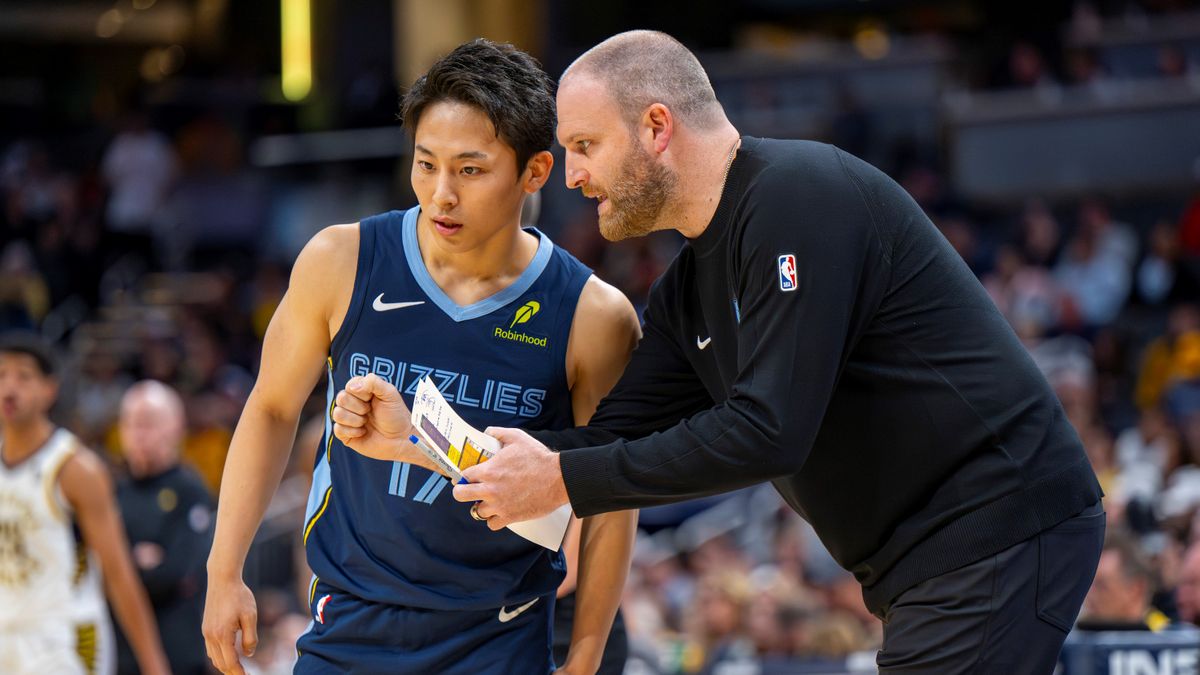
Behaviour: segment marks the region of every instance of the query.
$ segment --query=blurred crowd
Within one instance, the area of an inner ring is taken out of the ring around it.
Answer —
[[[233,429],[252,386],[265,328],[286,287],[289,262],[315,227],[410,205],[405,161],[354,169],[294,191],[294,176],[270,175],[246,161],[253,132],[210,110],[156,125],[154,108],[131,105],[92,156],[69,155],[51,136],[4,139],[0,151],[0,329],[35,329],[60,344],[69,361],[55,418],[108,458],[117,474],[128,472],[117,423],[121,397],[132,384],[145,378],[167,383],[183,397],[186,419],[180,459],[196,470],[215,499]],[[1111,628],[1156,631],[1200,622],[1200,226],[1200,192],[1125,200],[1099,194],[979,206],[959,199],[935,148],[891,147],[886,170],[912,194],[982,282],[1056,390],[1104,486],[1111,538],[1078,629]],[[878,620],[865,610],[857,581],[834,563],[813,533],[767,486],[695,504],[646,510],[623,606],[634,658],[629,672],[748,673],[770,662],[859,663],[869,670],[883,634]],[[258,594],[263,645],[254,661],[262,672],[288,672],[292,640],[307,622],[296,587],[308,579],[294,546],[324,405],[323,393],[311,399],[293,461],[247,566]],[[538,224],[641,307],[652,281],[662,272],[682,241],[668,234],[614,245],[599,239],[592,208],[549,195],[555,221]],[[1068,83],[1100,86],[1115,74],[1086,46],[1053,52],[1021,40],[977,86],[1043,88]],[[1179,45],[1162,44],[1155,65],[1162,77],[1197,78],[1197,64]],[[1076,44],[1085,44],[1100,17],[1095,4],[1077,3],[1066,25]],[[856,126],[831,126],[828,138],[853,147]],[[380,188],[365,194],[341,189],[359,178]],[[314,202],[326,223],[295,215]]]

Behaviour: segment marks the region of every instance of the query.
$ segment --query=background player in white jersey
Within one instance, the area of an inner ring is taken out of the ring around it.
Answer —
[[[511,47],[479,40],[457,48],[414,85],[430,95],[416,108],[412,91],[406,101],[406,124],[414,136],[416,152],[411,181],[421,206],[323,230],[308,243],[293,267],[290,286],[267,330],[258,379],[239,422],[224,470],[203,630],[210,658],[225,673],[243,673],[235,643],[240,629],[243,653],[251,654],[257,644],[255,599],[241,578],[247,550],[286,463],[302,406],[325,369],[332,394],[351,380],[370,391],[398,379],[406,393],[419,363],[456,384],[451,392],[468,422],[528,409],[532,418],[552,409],[569,423],[584,423],[621,372],[639,335],[637,316],[623,294],[594,277],[540,233],[520,229],[521,204],[550,177],[553,121],[552,85],[533,59]],[[313,584],[315,626],[301,641],[298,671],[411,672],[546,672],[551,664],[548,613],[563,567],[544,550],[523,553],[534,573],[509,575],[499,552],[489,567],[489,547],[535,545],[511,541],[512,533],[493,533],[446,498],[439,477],[412,466],[433,467],[412,445],[369,459],[350,453],[332,435],[329,423],[318,457],[314,492],[318,506],[304,530],[309,561],[320,582]],[[564,672],[595,672],[624,583],[635,524],[634,513],[619,513],[583,525],[575,630]],[[472,556],[476,574],[448,577],[441,573],[460,559],[421,547],[445,547],[449,542]],[[456,613],[479,629],[413,639]],[[420,503],[407,518],[400,510],[418,502],[432,503],[440,493],[444,500],[426,511],[429,519],[447,524],[444,534],[413,531],[425,524]],[[369,615],[340,644],[326,637],[351,617]],[[519,321],[518,332],[549,328],[533,345],[504,338]],[[532,627],[526,642],[509,639],[520,623]],[[493,370],[491,353],[507,349],[509,358]],[[487,576],[497,579],[496,588],[472,588]],[[375,511],[355,511],[368,496]],[[521,112],[536,103],[537,120]],[[516,599],[531,586],[539,594]],[[577,283],[569,300],[565,282]],[[397,551],[399,540],[416,542]],[[543,293],[531,304],[526,293]],[[394,565],[380,554],[397,554]]]
[[[129,558],[124,530],[115,506],[112,482],[104,463],[65,429],[57,428],[47,416],[58,392],[51,349],[28,334],[0,335],[0,418],[3,424],[0,451],[0,638],[0,673],[110,673],[114,664],[106,608],[100,588],[102,579],[116,617],[132,641],[142,673],[169,673],[168,666],[147,597]],[[83,543],[76,540],[73,527],[77,525]]]

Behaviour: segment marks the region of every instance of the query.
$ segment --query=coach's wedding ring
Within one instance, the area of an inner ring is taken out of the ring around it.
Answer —
[[[472,518],[478,521],[486,521],[487,519],[479,515],[478,510],[479,502],[475,502],[470,509],[470,514]]]

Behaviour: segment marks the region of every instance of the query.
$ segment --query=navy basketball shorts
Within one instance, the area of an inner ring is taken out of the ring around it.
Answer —
[[[422,609],[370,602],[346,593],[318,581],[310,605],[313,621],[309,629],[297,640],[298,660],[294,670],[296,674],[354,673],[491,674],[547,674],[554,669],[552,657],[553,594],[529,602],[487,610],[453,611]]]

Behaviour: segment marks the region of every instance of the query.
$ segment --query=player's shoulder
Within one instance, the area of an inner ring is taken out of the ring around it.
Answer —
[[[571,328],[571,334],[567,357],[572,372],[587,373],[611,367],[614,357],[620,356],[622,364],[642,336],[639,317],[627,297],[617,288],[592,275],[585,284],[580,294]]]
[[[417,207],[406,210],[396,210],[379,213],[356,222],[330,225],[315,233],[301,251],[293,268],[293,277],[298,267],[302,273],[314,268],[323,279],[330,272],[348,271],[352,279],[358,263],[360,247],[364,245],[376,251],[380,246],[401,245],[399,234],[401,230],[400,226],[410,214],[415,214]]]
[[[625,294],[614,286],[604,281],[592,273],[585,283],[579,297],[577,311],[619,314],[627,309],[632,311],[632,306]]]
[[[72,452],[65,460],[59,473],[59,486],[67,500],[75,505],[88,502],[95,498],[107,498],[112,492],[112,477],[107,464],[98,454],[82,444],[76,443]]]
[[[309,264],[325,266],[331,263],[357,259],[360,234],[360,222],[343,224],[334,224],[321,229],[309,240],[297,258],[296,265]]]
[[[61,470],[64,475],[67,471],[91,477],[101,473],[109,477],[108,467],[99,454],[76,440],[73,449],[64,461]]]
[[[329,225],[317,232],[306,244],[294,262],[290,280],[290,288],[302,290],[306,295],[320,297],[353,283],[357,267],[360,223]]]
[[[639,331],[639,321],[635,310],[623,292],[592,274],[585,283],[578,299],[573,330],[578,330],[584,335],[596,332],[609,335],[616,333],[633,333]]]

